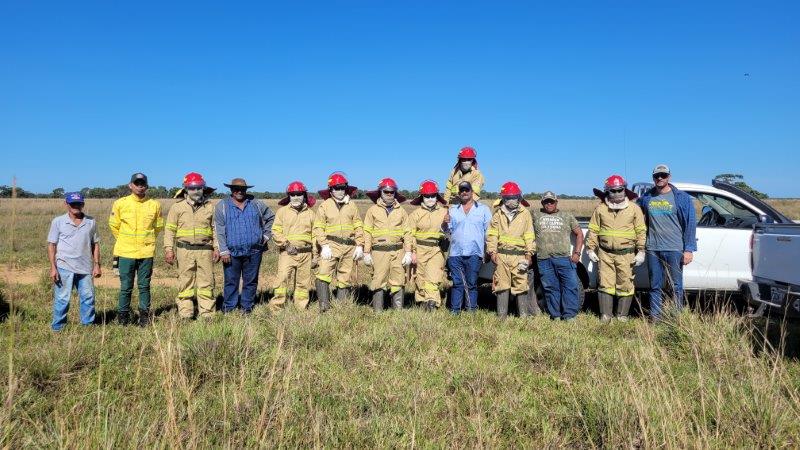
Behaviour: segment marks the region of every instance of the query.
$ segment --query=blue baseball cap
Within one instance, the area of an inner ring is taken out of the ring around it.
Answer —
[[[65,194],[65,199],[66,203],[70,204],[73,203],[84,203],[84,196],[79,192],[70,192]]]

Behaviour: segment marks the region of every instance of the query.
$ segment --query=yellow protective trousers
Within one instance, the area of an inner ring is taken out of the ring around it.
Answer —
[[[195,312],[194,299],[196,299],[198,310],[198,317],[205,318],[213,316],[215,312],[215,298],[213,292],[214,287],[213,260],[213,251],[211,245],[196,248],[177,246],[174,250],[177,263],[179,284],[180,289],[176,299],[179,316],[183,318],[192,318]]]
[[[309,302],[309,292],[313,283],[312,273],[311,275],[312,255],[310,247],[306,247],[295,255],[289,255],[285,250],[280,253],[278,261],[278,273],[273,297],[269,302],[270,309],[274,311],[283,307],[287,300],[289,293],[293,292],[293,301],[295,306],[299,309],[305,309]]]
[[[526,258],[524,254],[507,254],[500,251],[497,254],[497,263],[494,274],[492,284],[493,292],[498,293],[506,290],[510,290],[512,295],[523,294],[529,290],[527,271],[519,271],[518,264]]]
[[[599,260],[598,267],[598,291],[621,297],[634,295],[634,280],[633,265],[635,253],[631,252],[626,254],[616,254],[604,251],[601,247],[597,252]]]
[[[444,255],[438,245],[434,246],[418,245],[416,246],[417,264],[415,279],[416,290],[415,291],[415,302],[422,302],[432,300],[436,303],[437,307],[441,306],[441,297],[440,290],[445,280],[444,264],[445,260]]]
[[[352,279],[356,264],[352,257],[356,246],[337,243],[329,239],[326,244],[331,247],[332,257],[330,260],[319,259],[316,278],[340,289],[349,287],[353,285]]]
[[[402,289],[405,285],[405,270],[401,263],[405,251],[401,248],[385,251],[373,248],[372,254],[373,262],[373,273],[370,288],[373,291],[381,289],[389,289],[392,294]]]

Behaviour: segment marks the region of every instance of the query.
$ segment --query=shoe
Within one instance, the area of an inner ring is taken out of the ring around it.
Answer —
[[[118,323],[123,326],[127,326],[131,323],[130,319],[130,315],[128,311],[122,311],[124,312],[119,312],[118,317]]]
[[[140,309],[139,312],[139,316],[138,325],[141,327],[146,327],[149,325],[150,321],[150,311],[148,310],[144,310]]]
[[[433,300],[428,300],[426,304],[426,309],[428,312],[432,312],[438,309],[438,307],[435,301]]]

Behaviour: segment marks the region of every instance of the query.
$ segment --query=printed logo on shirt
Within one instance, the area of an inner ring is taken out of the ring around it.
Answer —
[[[561,216],[553,215],[546,215],[539,218],[539,225],[541,233],[554,232],[561,232],[564,226],[564,221]]]
[[[649,213],[654,216],[659,215],[671,215],[673,212],[673,205],[666,200],[651,200],[648,205]]]

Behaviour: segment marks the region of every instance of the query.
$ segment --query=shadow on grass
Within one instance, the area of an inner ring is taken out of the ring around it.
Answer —
[[[109,309],[96,313],[95,324],[111,324],[116,323],[119,315],[118,311],[115,309]],[[166,304],[152,310],[152,316],[154,319],[164,314],[176,309],[176,305],[172,304]],[[133,315],[137,314],[139,312],[131,310]]]
[[[753,318],[749,323],[750,327],[749,334],[756,354],[760,354],[766,352],[779,354],[784,357],[796,360],[800,359],[800,321],[785,318],[777,315]]]
[[[6,301],[4,293],[0,285],[0,323],[6,321],[10,313],[10,304]]]

